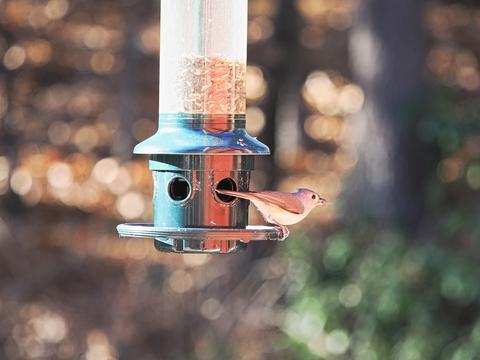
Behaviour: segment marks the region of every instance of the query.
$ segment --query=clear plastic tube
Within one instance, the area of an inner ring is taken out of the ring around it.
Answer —
[[[160,114],[244,114],[246,105],[245,92],[248,0],[161,0],[161,35],[160,58],[160,83],[159,106]]]

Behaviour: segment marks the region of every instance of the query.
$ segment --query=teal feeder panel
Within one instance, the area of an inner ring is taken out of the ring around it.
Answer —
[[[249,190],[250,175],[254,168],[254,156],[270,154],[268,147],[249,135],[245,128],[246,121],[245,114],[246,50],[248,2],[244,0],[161,0],[160,105],[159,127],[156,134],[136,146],[133,153],[150,155],[149,165],[154,181],[153,207],[154,211],[153,224],[124,224],[117,226],[120,236],[154,238],[156,249],[166,252],[189,253],[232,253],[244,250],[250,241],[282,240],[284,235],[279,227],[248,225],[248,201],[219,194],[216,189],[243,191]]]

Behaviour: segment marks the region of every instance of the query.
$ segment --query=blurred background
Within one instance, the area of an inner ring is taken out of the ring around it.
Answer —
[[[480,228],[479,219],[480,161],[480,6],[477,1],[403,0],[249,0],[248,130],[272,148],[273,156],[259,158],[251,188],[293,191],[298,187],[312,187],[331,201],[333,205],[318,209],[302,224],[291,229],[291,237],[285,243],[255,244],[242,254],[228,256],[172,255],[156,252],[150,240],[117,239],[115,225],[125,221],[152,221],[152,179],[145,157],[132,157],[132,147],[156,131],[158,99],[159,0],[0,0],[0,359],[409,359],[480,359]],[[252,223],[263,223],[257,212],[251,211]]]

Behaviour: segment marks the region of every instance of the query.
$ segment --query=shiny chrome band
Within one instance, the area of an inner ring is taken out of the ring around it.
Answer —
[[[248,243],[252,241],[284,241],[285,235],[279,227],[267,226],[248,226],[245,228],[178,228],[156,227],[152,224],[122,224],[116,227],[120,237],[147,238],[151,238],[155,239],[155,245],[156,249],[162,252],[185,253],[229,254],[240,252],[246,249]]]
[[[256,226],[248,226],[242,229],[234,228],[178,228],[156,227],[152,224],[138,223],[132,224],[121,224],[117,226],[117,231],[121,237],[149,238],[158,238],[178,240],[207,241],[205,240],[224,241],[238,240],[246,243],[253,241],[282,241],[285,237],[280,227],[254,225]]]
[[[205,155],[201,156],[197,155],[152,155],[149,162],[150,171],[182,171],[195,170],[202,171],[223,170],[235,171],[254,170],[255,158],[251,156],[232,155],[230,156],[225,155],[220,157],[213,155]]]
[[[179,127],[200,128],[211,128],[216,126],[225,130],[232,130],[240,128],[245,128],[246,122],[246,116],[243,114],[195,114],[182,113],[178,114],[159,114],[159,127],[175,125]]]

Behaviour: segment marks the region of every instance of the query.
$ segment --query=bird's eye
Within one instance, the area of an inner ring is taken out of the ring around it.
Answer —
[[[317,196],[314,194],[313,196],[312,194],[312,199],[315,200],[316,200]]]

